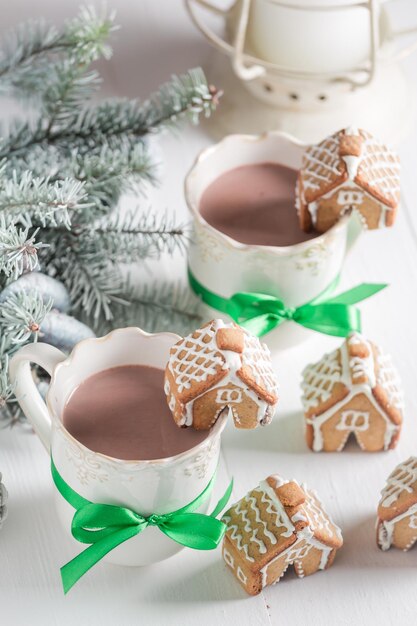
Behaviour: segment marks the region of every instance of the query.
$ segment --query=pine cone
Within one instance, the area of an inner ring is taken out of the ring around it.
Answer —
[[[0,528],[1,528],[3,521],[6,519],[7,515],[7,510],[6,503],[8,496],[7,490],[2,482],[2,475],[0,472]]]

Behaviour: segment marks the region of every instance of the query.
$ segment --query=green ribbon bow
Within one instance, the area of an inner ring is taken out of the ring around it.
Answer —
[[[236,322],[254,335],[259,336],[265,335],[285,321],[291,320],[305,327],[325,334],[344,337],[353,331],[361,332],[361,320],[360,311],[354,305],[384,289],[387,285],[363,283],[343,293],[333,297],[327,297],[335,288],[338,282],[338,276],[322,294],[310,302],[295,308],[286,307],[281,300],[273,296],[261,293],[251,292],[238,292],[229,298],[225,298],[210,291],[201,284],[189,270],[188,275],[191,288],[202,300],[207,305],[228,315]]]
[[[179,544],[195,549],[210,550],[218,546],[226,530],[225,524],[216,518],[229,500],[233,486],[233,479],[211,514],[207,515],[195,512],[210,495],[215,481],[215,474],[204,490],[190,503],[174,512],[163,514],[153,514],[146,517],[126,507],[92,503],[75,492],[62,478],[51,459],[51,471],[54,482],[58,490],[68,503],[76,509],[72,522],[71,531],[77,541],[91,545],[60,569],[65,594],[93,566],[114,548],[143,531],[148,526],[156,526],[166,535]]]

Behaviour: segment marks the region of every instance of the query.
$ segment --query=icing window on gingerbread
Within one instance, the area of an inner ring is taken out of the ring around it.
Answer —
[[[233,403],[242,403],[242,391],[238,389],[222,389],[218,391],[216,397],[216,402],[220,404],[220,403],[224,403],[228,404]]]
[[[409,523],[409,527],[413,529],[417,529],[417,514],[413,514],[410,518]]]
[[[351,206],[361,204],[363,200],[364,194],[360,192],[350,190],[346,191],[347,190],[343,190],[338,193],[337,199],[337,203],[347,208]]]
[[[349,411],[343,411],[341,415],[341,419],[335,428],[338,430],[343,430],[363,432],[369,428],[369,412],[364,412],[351,410]]]
[[[237,576],[240,581],[244,584],[246,584],[247,580],[247,576],[245,575],[240,567],[240,565],[237,569]]]
[[[287,555],[286,561],[289,563],[302,559],[307,556],[307,555],[310,551],[311,547],[311,545],[305,544],[296,548],[290,549]]]
[[[224,550],[223,554],[225,562],[232,568],[234,568],[234,560],[233,558],[227,550]]]

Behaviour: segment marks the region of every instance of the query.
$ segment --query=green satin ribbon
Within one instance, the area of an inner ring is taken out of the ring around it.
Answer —
[[[226,527],[224,523],[216,518],[225,506],[230,497],[233,486],[232,480],[226,491],[210,515],[195,512],[210,495],[215,481],[215,474],[204,490],[190,503],[174,512],[163,514],[153,514],[146,517],[126,507],[113,505],[92,503],[75,492],[62,478],[51,459],[51,471],[54,482],[58,490],[68,503],[76,509],[72,522],[71,533],[77,541],[91,545],[60,569],[65,594],[92,567],[114,548],[143,531],[148,526],[157,526],[160,531],[179,544],[198,550],[210,550],[216,548],[224,535]]]
[[[286,321],[291,320],[305,327],[325,334],[344,337],[353,331],[361,332],[361,318],[360,311],[354,305],[373,295],[386,287],[386,284],[377,284],[363,283],[337,296],[328,297],[338,284],[338,276],[321,295],[308,303],[295,308],[286,307],[281,300],[273,296],[261,293],[251,292],[238,292],[229,298],[225,298],[210,291],[199,282],[192,273],[188,270],[189,283],[193,291],[210,307],[226,314],[243,327],[256,336],[263,336]]]

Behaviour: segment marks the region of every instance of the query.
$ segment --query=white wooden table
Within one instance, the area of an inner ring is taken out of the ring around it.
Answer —
[[[184,551],[168,561],[148,568],[123,568],[100,563],[64,598],[58,568],[79,551],[79,545],[65,538],[54,512],[48,459],[38,440],[29,432],[19,428],[0,432],[0,468],[10,493],[9,517],[0,534],[0,624],[19,626],[29,624],[56,625],[182,625],[252,626],[273,624],[356,625],[415,625],[417,613],[417,552],[379,552],[375,542],[375,514],[380,491],[389,472],[400,461],[417,452],[417,314],[417,244],[416,159],[413,151],[417,138],[415,131],[402,147],[404,202],[395,230],[371,233],[361,239],[347,262],[341,287],[348,287],[363,281],[389,282],[391,287],[362,305],[365,333],[392,353],[402,376],[407,399],[404,430],[397,450],[383,454],[366,454],[351,446],[342,454],[323,455],[310,453],[304,442],[299,386],[301,367],[340,341],[316,335],[310,343],[274,358],[281,383],[281,401],[276,419],[270,427],[247,433],[228,428],[224,436],[218,493],[233,475],[235,479],[235,501],[270,472],[305,481],[316,489],[343,532],[345,543],[331,570],[299,581],[291,572],[278,585],[253,598],[247,596],[226,569],[219,550],[211,553]],[[106,92],[121,95],[145,95],[171,74],[204,62],[209,49],[190,24],[179,0],[112,0],[124,29],[116,35],[114,59],[103,67]],[[211,142],[202,130],[190,129],[178,139],[164,137],[165,175],[161,191],[155,194],[155,207],[176,209],[179,217],[186,215],[182,192],[183,177],[199,149]],[[57,20],[75,11],[74,1],[14,0],[2,13],[2,29],[26,17],[42,14]],[[411,80],[417,68],[416,60],[408,62]],[[184,259],[177,260],[178,271],[184,270]],[[168,271],[161,265],[161,275]]]

